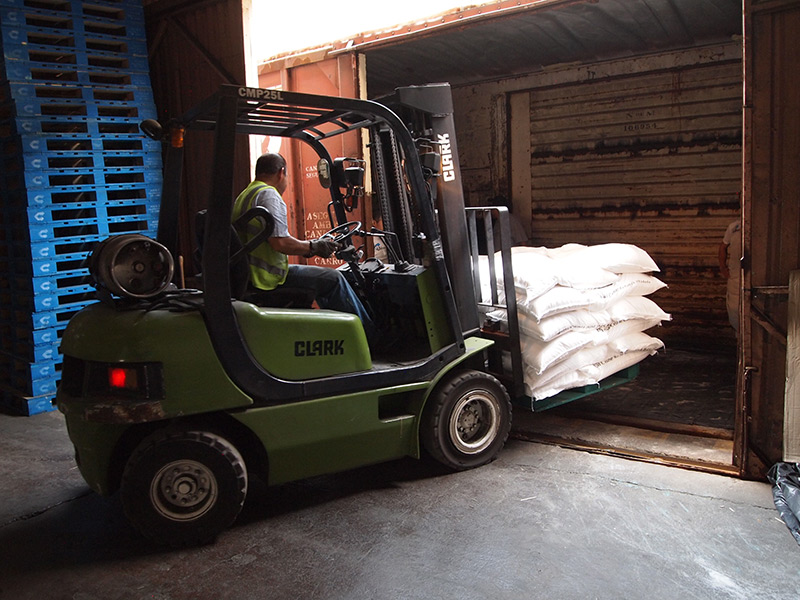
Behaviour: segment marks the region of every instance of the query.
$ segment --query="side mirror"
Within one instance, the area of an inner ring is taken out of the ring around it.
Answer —
[[[163,129],[160,123],[153,119],[146,119],[140,123],[140,130],[148,137],[156,141],[160,141],[163,136]]]
[[[330,188],[332,184],[331,170],[330,163],[325,159],[323,158],[318,161],[317,166],[317,171],[319,180],[322,187],[326,189]]]

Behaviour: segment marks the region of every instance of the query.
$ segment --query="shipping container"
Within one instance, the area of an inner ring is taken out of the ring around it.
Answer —
[[[797,91],[792,79],[799,58],[790,41],[799,32],[800,11],[795,0],[745,1],[745,30],[740,0],[647,1],[575,0],[512,1],[505,0],[356,36],[274,58],[258,66],[259,87],[377,99],[399,86],[448,81],[452,85],[459,152],[467,203],[476,207],[500,196],[509,197],[533,245],[619,241],[639,245],[654,257],[668,286],[656,300],[674,317],[658,334],[667,341],[667,356],[688,350],[687,361],[673,370],[638,378],[642,387],[659,387],[664,405],[681,404],[690,395],[713,399],[720,407],[711,426],[690,414],[668,423],[656,409],[626,421],[705,437],[725,460],[677,457],[680,464],[761,477],[765,466],[781,458],[787,330],[788,273],[798,265]],[[246,79],[245,59],[233,52],[241,30],[249,37],[240,2],[162,2],[153,2],[147,14],[157,102],[164,115],[191,104],[221,80]],[[290,159],[293,192],[287,196],[296,233],[309,235],[325,229],[325,206],[315,181],[314,163],[298,148],[281,148]],[[728,224],[743,221],[744,243],[741,326],[738,341],[725,310],[726,281],[719,272],[717,252]],[[365,141],[353,137],[331,153],[369,159]],[[194,194],[202,190],[202,158],[187,168]],[[371,221],[369,194],[353,214],[355,219]],[[224,50],[211,30],[212,22],[230,32]],[[707,378],[702,382],[681,380],[687,365]],[[252,154],[270,147],[270,140],[260,140]],[[180,237],[191,237],[188,215]],[[245,184],[250,174],[236,173]]]

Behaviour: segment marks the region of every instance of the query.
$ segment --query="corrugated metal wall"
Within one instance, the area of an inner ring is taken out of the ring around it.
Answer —
[[[676,344],[721,343],[733,348],[735,341],[725,308],[725,282],[718,273],[717,249],[728,223],[739,218],[742,163],[742,78],[740,52],[729,48],[725,59],[702,50],[680,53],[682,64],[673,67],[669,55],[609,63],[593,70],[591,66],[574,69],[571,81],[547,75],[530,78],[531,87],[521,90],[519,80],[460,89],[456,118],[467,139],[490,151],[490,161],[481,152],[464,155],[465,179],[472,205],[500,192],[511,196],[517,213],[529,229],[531,244],[554,247],[573,242],[587,244],[628,242],[646,249],[661,267],[661,278],[670,286],[655,298],[675,319],[658,334]],[[482,121],[475,111],[494,115]],[[462,148],[470,146],[458,132]],[[502,130],[507,130],[507,143],[502,143]]]

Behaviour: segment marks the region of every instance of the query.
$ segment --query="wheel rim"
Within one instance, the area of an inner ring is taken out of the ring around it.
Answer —
[[[489,447],[496,437],[498,428],[498,412],[496,403],[493,396],[484,390],[473,390],[461,397],[456,404],[450,418],[449,425],[450,437],[458,451],[467,454],[477,454]]]
[[[200,462],[189,460],[179,460],[169,463],[161,468],[151,482],[150,493],[150,499],[155,509],[166,518],[176,521],[187,521],[197,519],[209,511],[216,503],[218,492],[217,481],[212,471]]]

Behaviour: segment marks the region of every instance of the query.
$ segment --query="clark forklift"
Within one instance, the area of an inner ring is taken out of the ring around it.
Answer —
[[[179,546],[207,543],[235,521],[246,498],[249,478],[256,475],[273,485],[403,457],[428,455],[453,471],[474,468],[492,461],[505,443],[511,426],[510,396],[522,393],[520,353],[511,351],[512,373],[503,381],[499,343],[481,331],[474,282],[475,217],[464,209],[448,85],[401,88],[376,102],[226,85],[166,128],[152,121],[141,124],[147,135],[176,141],[194,130],[214,131],[214,166],[201,243],[202,290],[178,288],[172,284],[182,145],[168,146],[158,240],[134,234],[112,237],[97,246],[89,259],[100,301],[74,315],[60,343],[64,361],[56,405],[64,414],[81,473],[92,489],[105,496],[119,491],[126,516],[143,535],[160,544]],[[261,208],[232,224],[234,139],[238,135],[279,136],[299,140],[316,151],[321,184],[330,192],[328,237],[340,242],[341,269],[370,311],[385,343],[370,349],[360,320],[353,315],[290,304],[291,289],[260,296],[247,289],[247,248],[239,241],[244,227],[258,228],[257,244],[272,232],[272,216]],[[327,139],[356,130],[367,130],[370,147],[370,172],[361,161],[329,155]],[[380,204],[383,230],[368,229],[347,215],[367,176]],[[379,236],[389,250],[386,262],[365,256],[354,240],[371,242]],[[504,273],[511,331],[516,331],[513,280],[510,271]]]

